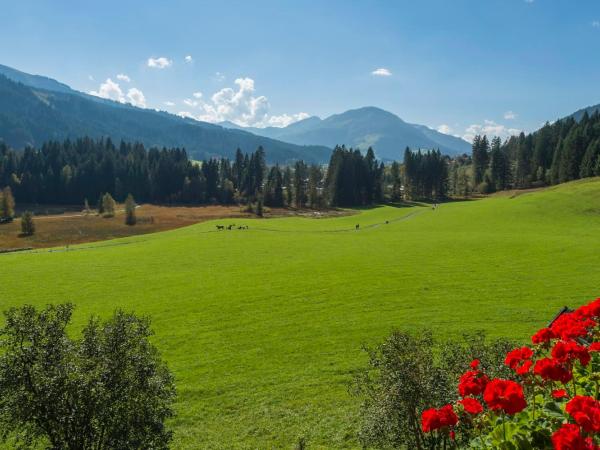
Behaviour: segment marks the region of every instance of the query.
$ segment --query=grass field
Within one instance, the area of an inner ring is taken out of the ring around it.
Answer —
[[[495,335],[523,339],[543,324],[564,304],[575,306],[600,295],[600,180],[593,179],[517,196],[501,196],[473,201],[448,203],[435,210],[428,207],[381,207],[361,211],[359,215],[330,219],[289,218],[241,221],[251,229],[217,232],[212,221],[170,231],[81,246],[81,250],[0,255],[0,308],[27,303],[41,305],[69,300],[76,304],[75,327],[79,327],[92,312],[107,317],[117,306],[151,316],[156,335],[154,340],[177,377],[178,395],[174,448],[290,448],[303,436],[311,448],[357,447],[355,436],[357,401],[347,393],[347,383],[366,360],[360,345],[377,343],[394,328],[413,330],[428,326],[441,336],[455,335],[464,330],[484,329]]]

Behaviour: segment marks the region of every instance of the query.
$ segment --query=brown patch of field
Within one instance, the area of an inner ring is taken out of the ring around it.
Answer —
[[[237,206],[164,206],[145,204],[135,209],[138,222],[135,226],[129,226],[124,223],[124,212],[121,204],[117,209],[116,215],[111,218],[100,217],[94,212],[86,214],[74,207],[48,206],[29,208],[36,213],[34,219],[36,230],[34,236],[20,236],[21,226],[20,219],[15,219],[12,223],[0,224],[0,250],[13,249],[54,247],[98,241],[169,230],[209,220],[241,218],[257,218],[254,214],[249,213]],[[349,214],[345,211],[324,211],[318,212],[303,210],[299,211],[281,208],[266,209],[265,217],[300,215],[308,217],[322,217]],[[227,221],[222,225],[229,225]]]

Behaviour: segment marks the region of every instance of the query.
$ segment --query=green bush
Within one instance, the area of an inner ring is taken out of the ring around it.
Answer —
[[[352,386],[352,392],[362,399],[359,438],[363,446],[388,447],[418,449],[433,448],[441,443],[442,436],[422,433],[421,424],[421,412],[431,405],[444,405],[459,398],[456,388],[457,380],[472,359],[478,358],[483,366],[492,371],[500,366],[499,375],[505,372],[502,362],[507,350],[513,347],[507,340],[487,341],[483,332],[465,335],[461,340],[436,342],[430,330],[412,334],[396,331],[377,347],[365,350],[369,353],[369,365],[357,375]],[[466,430],[461,434],[466,442],[470,432]]]

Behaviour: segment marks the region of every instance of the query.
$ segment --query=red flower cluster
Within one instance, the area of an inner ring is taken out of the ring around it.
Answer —
[[[458,390],[461,397],[465,397],[471,395],[476,396],[481,394],[489,381],[489,378],[480,371],[476,369],[477,365],[475,365],[475,370],[467,371],[460,377],[458,386]]]
[[[574,341],[558,341],[552,349],[552,357],[560,362],[569,364],[573,362],[573,360],[578,359],[583,366],[587,366],[591,358],[589,352],[585,346],[579,344]]]
[[[505,364],[515,371],[519,375],[523,375],[527,374],[530,370],[532,365],[531,357],[533,356],[533,351],[528,347],[522,347],[513,350],[509,352],[506,356],[505,360]]]
[[[566,406],[566,411],[573,417],[574,421],[586,431],[590,433],[596,432],[600,432],[600,403],[591,397],[583,396],[576,396],[568,402]]]
[[[422,430],[425,432],[430,432],[438,429],[455,426],[458,422],[458,418],[453,409],[452,405],[446,405],[438,409],[433,408],[425,410],[422,414],[421,420]]]
[[[599,447],[595,446],[591,438],[584,438],[581,434],[578,426],[573,424],[564,424],[557,431],[552,434],[552,442],[555,450],[595,450]]]
[[[566,341],[586,336],[591,328],[595,326],[596,322],[588,317],[589,312],[583,306],[584,310],[580,309],[572,313],[563,314],[552,324],[551,329],[555,336]]]
[[[533,393],[548,392],[542,395],[562,401],[569,420],[550,436],[555,450],[600,450],[593,440],[600,438],[600,401],[588,396],[576,396],[569,400],[567,389],[556,386],[554,381],[565,385],[573,379],[575,390],[588,393],[594,388],[594,378],[576,376],[582,372],[588,372],[593,352],[600,352],[600,342],[595,342],[600,325],[600,298],[572,312],[563,314],[548,327],[540,329],[531,339],[535,347],[522,347],[514,349],[507,353],[504,363],[518,375],[524,377],[524,383],[532,388],[528,392]],[[468,415],[475,416],[486,411],[514,415],[524,410],[527,406],[523,385],[515,381],[500,379],[489,379],[479,368],[479,360],[472,360],[469,369],[459,379],[458,390],[462,399],[457,402],[457,411],[461,411],[461,418],[469,422],[473,421]],[[422,427],[425,432],[448,427],[453,434],[452,428],[459,422],[451,404],[442,408],[426,410],[422,416]],[[486,414],[485,420],[477,421],[478,426],[487,422]],[[520,418],[534,417],[535,413]],[[533,367],[534,376],[530,376]]]
[[[533,335],[531,340],[533,344],[538,344],[549,343],[551,339],[553,339],[557,337],[552,330],[553,329],[547,328],[543,328]]]
[[[484,400],[489,408],[492,410],[500,411],[501,410],[510,415],[515,414],[523,410],[527,405],[521,385],[515,382],[510,380],[494,379],[487,384],[483,396]]]
[[[572,379],[572,371],[562,363],[552,358],[542,358],[535,362],[534,373],[545,380],[558,381],[566,383]]]
[[[458,403],[461,404],[466,412],[472,415],[477,415],[483,411],[483,407],[480,402],[476,399],[471,397],[467,397],[459,401]]]

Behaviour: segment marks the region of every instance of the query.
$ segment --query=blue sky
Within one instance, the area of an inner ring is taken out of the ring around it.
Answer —
[[[0,62],[27,72],[48,75],[79,90],[212,121],[229,120],[250,126],[281,125],[306,115],[324,116],[371,104],[388,110],[407,120],[468,138],[474,132],[505,135],[512,130],[534,130],[547,120],[553,120],[588,105],[600,103],[600,0],[532,0],[302,1],[112,1],[23,0],[3,3],[0,31]]]

